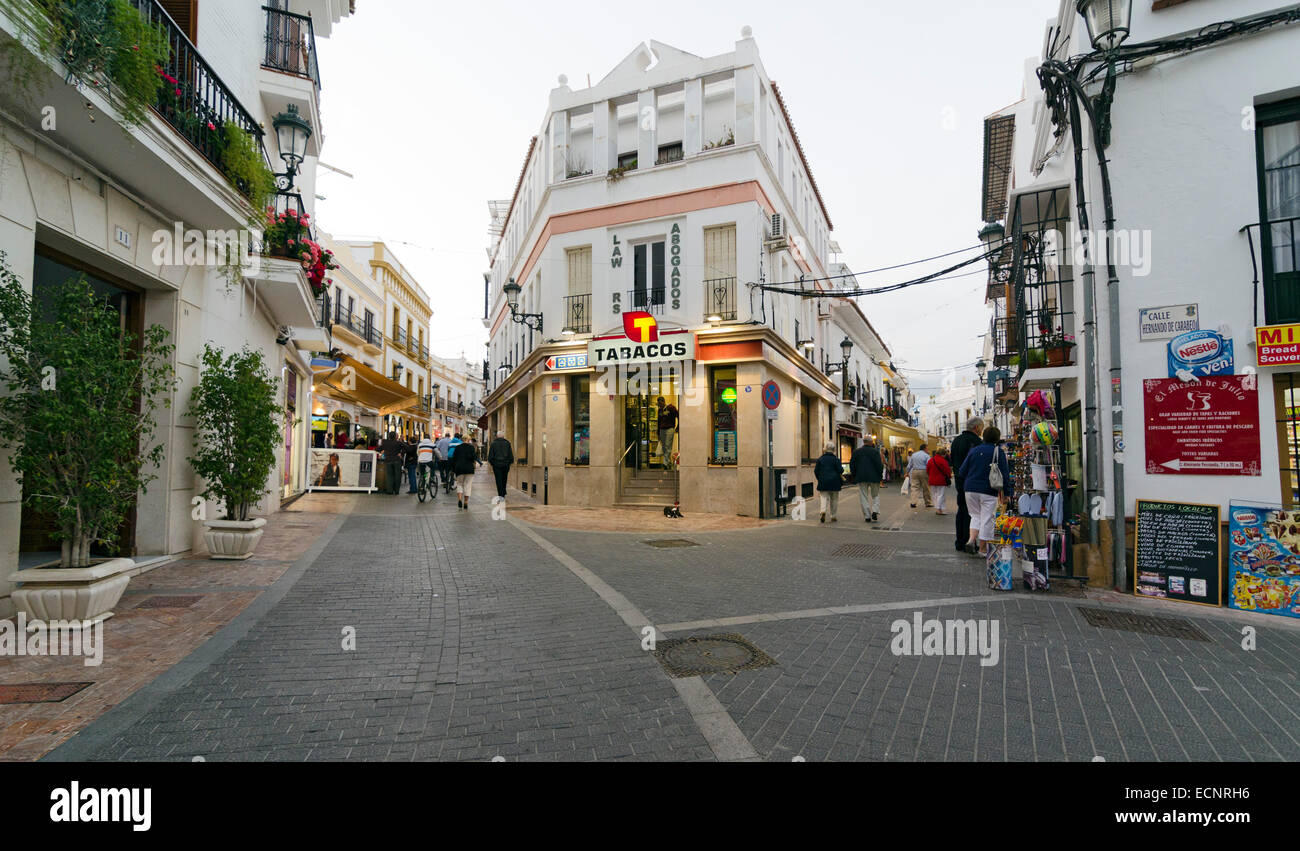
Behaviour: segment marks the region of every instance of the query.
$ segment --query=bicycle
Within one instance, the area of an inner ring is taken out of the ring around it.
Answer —
[[[425,502],[426,494],[431,499],[436,499],[437,485],[437,478],[431,469],[431,464],[427,463],[423,463],[418,465],[417,495],[420,503]]]

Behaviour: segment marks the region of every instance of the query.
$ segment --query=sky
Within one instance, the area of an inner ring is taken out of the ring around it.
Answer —
[[[732,51],[743,26],[751,26],[766,72],[779,84],[843,250],[840,259],[856,271],[900,264],[975,245],[979,231],[983,118],[1022,97],[1024,62],[1040,53],[1045,25],[1060,0],[938,0],[925,4],[858,0],[854,2],[660,2],[640,7],[574,0],[561,4],[528,2],[448,3],[423,0],[359,0],[356,14],[339,22],[328,39],[318,39],[324,143],[321,160],[354,175],[350,178],[322,169],[318,173],[317,222],[332,235],[383,237],[433,299],[431,351],[445,357],[481,358],[487,333],[482,324],[489,200],[510,198],[531,137],[542,129],[549,92],[564,73],[575,90],[598,81],[639,44],[653,39],[705,57]],[[860,298],[860,305],[909,379],[920,403],[953,375],[947,368],[975,363],[988,321],[981,274]],[[949,265],[952,259],[859,277],[862,287],[897,283]],[[973,366],[956,377],[973,380]]]

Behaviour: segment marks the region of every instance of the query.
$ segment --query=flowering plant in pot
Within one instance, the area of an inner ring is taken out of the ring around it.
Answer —
[[[213,559],[245,559],[251,556],[266,522],[264,518],[250,518],[250,512],[268,491],[267,479],[275,463],[275,448],[281,437],[281,410],[276,401],[278,379],[271,376],[261,351],[245,348],[229,355],[208,343],[202,352],[200,379],[191,396],[189,414],[196,422],[196,450],[189,462],[205,484],[200,495],[217,502],[223,507],[223,518],[206,521],[205,542]]]
[[[326,272],[339,268],[333,252],[321,246],[311,238],[309,215],[293,209],[278,213],[272,207],[268,207],[263,239],[266,253],[275,256],[293,259],[300,262],[305,272],[314,294],[321,295],[333,280],[326,277]]]
[[[1041,342],[1045,355],[1047,366],[1061,366],[1070,365],[1073,361],[1071,352],[1075,344],[1075,339],[1073,335],[1064,334],[1062,327],[1058,326],[1054,332],[1043,336]]]
[[[170,406],[170,394],[175,385],[166,330],[154,324],[138,336],[122,327],[120,312],[80,274],[31,293],[6,264],[0,251],[0,425],[0,443],[22,487],[24,509],[47,516],[61,545],[59,560],[9,575],[8,579],[23,585],[12,593],[13,603],[32,620],[99,620],[110,616],[136,564],[129,558],[102,557],[122,550],[119,530],[164,458],[164,444],[154,444],[157,410]]]

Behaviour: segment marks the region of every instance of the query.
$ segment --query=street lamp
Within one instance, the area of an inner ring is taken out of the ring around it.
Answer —
[[[285,112],[277,114],[272,120],[276,134],[280,156],[286,166],[286,173],[276,175],[278,186],[282,192],[286,192],[293,187],[294,179],[299,167],[305,158],[307,144],[313,132],[310,123],[300,116],[296,105],[288,104]]]
[[[521,288],[511,277],[502,289],[511,312],[511,320],[519,324],[523,324],[540,333],[543,326],[543,315],[539,313],[521,313],[517,310]]]
[[[976,366],[978,376],[981,383],[984,382],[986,376],[988,365],[982,358],[977,361]]]
[[[840,345],[843,356],[842,369],[842,396],[848,398],[848,368],[853,346],[852,341],[846,336],[843,340]]]
[[[987,253],[991,253],[996,249],[1000,248],[1005,238],[1005,230],[1003,226],[996,222],[986,223],[979,233],[979,238],[984,246]]]
[[[1132,0],[1077,0],[1077,10],[1084,18],[1091,44],[1095,50],[1107,52],[1117,49],[1129,36],[1132,12]]]

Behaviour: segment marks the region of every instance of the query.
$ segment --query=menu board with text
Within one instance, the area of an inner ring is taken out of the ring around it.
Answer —
[[[1220,566],[1221,562],[1220,529],[1220,507],[1215,505],[1149,500],[1137,500],[1134,578],[1134,595],[1221,606]]]

